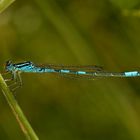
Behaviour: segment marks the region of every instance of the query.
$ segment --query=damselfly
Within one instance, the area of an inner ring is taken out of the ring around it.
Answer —
[[[83,78],[94,79],[98,77],[135,77],[140,76],[140,72],[138,71],[120,72],[108,72],[103,70],[102,67],[94,65],[81,66],[65,65],[57,65],[51,64],[41,65],[37,65],[30,61],[27,61],[19,63],[12,63],[11,61],[7,61],[6,63],[5,70],[12,73],[12,78],[10,79],[17,81],[15,82],[19,84],[20,87],[22,84],[22,80],[20,75],[22,72],[29,73],[53,73],[61,75],[68,77],[77,78]]]

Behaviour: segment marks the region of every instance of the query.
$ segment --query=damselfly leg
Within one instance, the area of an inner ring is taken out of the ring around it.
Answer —
[[[22,80],[20,74],[20,72],[19,71],[16,71],[12,72],[7,72],[8,77],[10,74],[10,76],[8,79],[6,76],[5,82],[9,85],[7,86],[11,89],[10,90],[14,91],[18,88],[22,86]],[[4,73],[4,75],[5,75],[5,74]]]

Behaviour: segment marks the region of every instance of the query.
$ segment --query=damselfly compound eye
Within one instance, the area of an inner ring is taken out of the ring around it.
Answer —
[[[10,66],[12,65],[12,61],[8,60],[7,62],[6,60],[5,66],[5,70],[8,71]]]
[[[10,66],[12,63],[13,62],[9,60],[7,61],[6,62],[6,66]]]

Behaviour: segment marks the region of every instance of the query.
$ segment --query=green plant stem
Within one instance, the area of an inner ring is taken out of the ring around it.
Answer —
[[[8,6],[12,4],[15,0],[0,0],[0,13],[4,11]]]
[[[0,75],[0,86],[7,101],[11,108],[14,115],[15,115],[16,119],[18,122],[23,132],[27,138],[29,140],[39,140],[39,139],[32,128],[30,124],[26,118],[17,102],[14,97],[13,94],[8,87],[3,78],[1,74]]]

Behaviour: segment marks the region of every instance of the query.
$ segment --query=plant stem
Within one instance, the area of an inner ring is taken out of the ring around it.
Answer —
[[[12,4],[15,0],[0,0],[0,13],[4,11],[8,6]]]
[[[30,124],[26,118],[17,102],[14,97],[13,94],[8,87],[3,78],[1,74],[0,75],[0,86],[7,101],[11,108],[14,115],[15,115],[16,119],[20,126],[23,132],[27,138],[29,140],[39,140],[39,139],[32,128]]]

